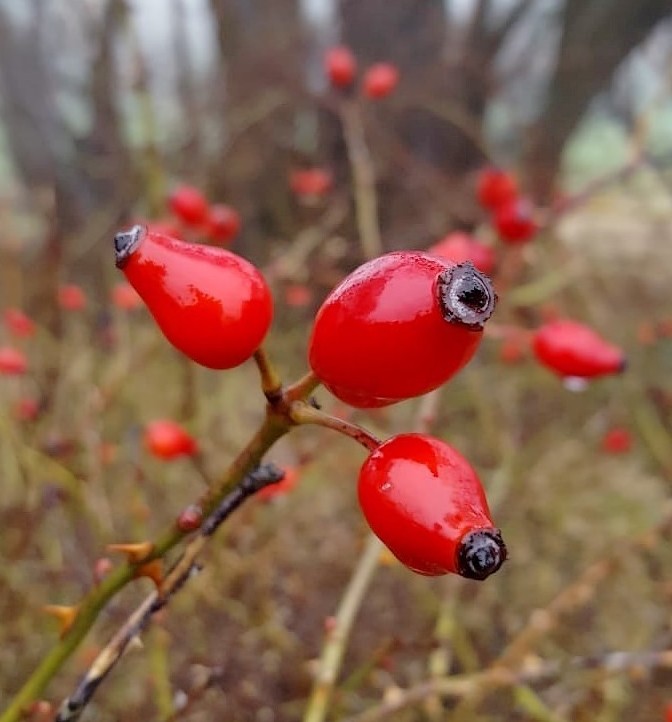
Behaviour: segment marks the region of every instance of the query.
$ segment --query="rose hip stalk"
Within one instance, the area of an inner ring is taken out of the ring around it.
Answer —
[[[197,363],[212,369],[226,369],[235,367],[251,357],[261,344],[271,323],[273,313],[272,296],[260,271],[246,260],[222,248],[189,243],[149,231],[145,227],[135,226],[132,230],[115,235],[116,263],[145,302],[165,336],[175,347]]]
[[[309,361],[314,373],[338,399],[352,405],[363,408],[384,406],[429,392],[441,385],[458,372],[473,356],[482,338],[483,325],[493,312],[496,296],[488,279],[477,271],[470,262],[458,264],[424,253],[405,251],[390,253],[367,262],[356,270],[331,292],[317,314],[309,345]]]
[[[498,570],[506,558],[507,552],[499,530],[494,527],[481,483],[469,462],[454,449],[439,439],[420,434],[405,434],[391,438],[373,451],[361,467],[358,485],[358,495],[361,508],[372,530],[399,560],[412,570],[425,575],[457,574],[473,579],[482,580]]]

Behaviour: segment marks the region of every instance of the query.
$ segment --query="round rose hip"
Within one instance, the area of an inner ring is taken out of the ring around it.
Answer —
[[[372,65],[366,72],[363,79],[363,91],[366,96],[371,99],[383,99],[392,93],[398,84],[399,78],[399,70],[393,65],[386,62],[382,62]]]
[[[168,199],[169,206],[174,215],[176,216],[184,223],[191,226],[197,226],[201,224],[206,220],[208,212],[208,204],[206,198],[197,188],[187,185],[181,185],[173,189]]]
[[[494,310],[496,296],[488,279],[477,271],[471,263],[456,264],[422,252],[405,251],[390,253],[367,262],[347,277],[330,293],[317,314],[309,344],[309,361],[314,373],[338,399],[357,407],[380,407],[426,393],[440,386],[459,371],[472,357],[481,341],[483,326]]]
[[[476,194],[479,202],[483,207],[493,211],[502,205],[514,201],[518,195],[518,186],[516,180],[509,172],[496,167],[486,167],[479,173],[476,184]]]
[[[349,48],[342,46],[338,46],[329,49],[325,54],[324,63],[325,71],[332,85],[337,88],[347,88],[353,83],[357,70],[357,65],[355,57]]]
[[[498,570],[506,558],[506,549],[498,529],[494,528],[484,491],[476,473],[467,460],[453,448],[441,440],[423,434],[403,434],[386,441],[371,453],[360,470],[358,485],[359,504],[372,530],[400,561],[415,572],[427,575],[457,574],[473,579],[481,580]]]

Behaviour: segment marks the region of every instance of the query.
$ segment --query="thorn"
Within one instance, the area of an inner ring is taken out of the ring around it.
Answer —
[[[127,647],[129,651],[134,649],[136,650],[140,650],[144,649],[144,644],[140,636],[136,634],[130,639]]]
[[[46,605],[41,608],[45,613],[56,618],[59,626],[60,637],[63,638],[72,626],[79,612],[79,606],[55,605]]]
[[[136,567],[134,574],[135,578],[146,577],[153,581],[157,588],[159,588],[164,579],[163,568],[163,564],[162,560],[157,558]]]
[[[108,544],[106,548],[111,552],[119,552],[126,555],[129,563],[136,564],[147,558],[151,554],[154,549],[154,544],[146,540],[145,542],[135,543],[130,543]]]

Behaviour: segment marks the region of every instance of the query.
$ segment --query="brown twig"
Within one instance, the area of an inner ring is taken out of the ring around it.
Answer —
[[[62,702],[54,722],[73,722],[79,718],[98,688],[123,655],[131,641],[145,629],[154,615],[168,604],[171,599],[198,570],[197,557],[221,524],[250,496],[263,487],[282,480],[283,472],[269,464],[247,474],[239,485],[226,495],[220,504],[203,523],[198,534],[189,543],[178,560],[157,589],[141,603],[98,655],[72,695]]]

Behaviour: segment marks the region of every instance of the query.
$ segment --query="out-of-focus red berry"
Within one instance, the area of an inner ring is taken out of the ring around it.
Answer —
[[[168,220],[154,220],[152,221],[140,221],[134,225],[143,225],[147,227],[148,232],[168,236],[179,239],[182,239],[183,233],[182,228],[175,222]]]
[[[462,263],[470,260],[478,270],[486,274],[491,274],[494,269],[496,260],[494,249],[490,246],[486,245],[467,233],[457,231],[449,234],[439,241],[428,248],[428,252],[458,263]]]
[[[672,701],[671,701],[666,705],[665,712],[665,722],[672,722]]]
[[[392,93],[398,85],[399,79],[399,72],[395,65],[385,62],[373,64],[366,72],[363,79],[363,91],[364,95],[371,99],[383,99]]]
[[[141,297],[129,283],[125,282],[120,282],[115,285],[112,290],[111,297],[113,305],[120,310],[131,311],[141,307],[144,305]]]
[[[502,241],[509,243],[523,243],[532,239],[538,230],[538,225],[534,219],[532,206],[527,200],[519,198],[510,202],[503,204],[496,208],[494,212],[493,223]]]
[[[502,362],[507,364],[514,365],[523,361],[528,354],[530,349],[529,340],[527,336],[522,334],[516,334],[505,337],[502,342],[499,349],[499,357]]]
[[[654,345],[657,341],[658,335],[656,327],[653,322],[645,320],[639,323],[636,334],[638,344],[641,346],[646,347]]]
[[[81,287],[75,284],[65,284],[58,289],[58,303],[61,308],[68,311],[81,311],[87,306],[87,299],[85,294]]]
[[[225,244],[230,242],[239,234],[242,224],[240,214],[231,206],[224,204],[213,204],[209,209],[204,231],[206,236],[213,242]]]
[[[184,508],[177,517],[176,524],[179,530],[186,533],[196,530],[201,526],[203,519],[203,510],[199,505],[193,504]]]
[[[313,298],[313,293],[311,289],[304,284],[297,283],[293,283],[286,286],[284,293],[285,303],[289,306],[295,308],[304,308],[312,302]]]
[[[119,450],[117,444],[107,441],[101,441],[98,447],[98,456],[102,465],[107,466],[111,464],[116,460]]]
[[[13,336],[20,338],[25,338],[32,337],[35,332],[36,326],[33,320],[21,310],[17,308],[9,308],[4,311],[3,318],[4,325]]]
[[[195,187],[188,185],[180,185],[173,190],[169,196],[168,203],[171,211],[185,224],[191,226],[199,226],[205,222],[208,214],[208,203],[204,195]]]
[[[101,557],[94,562],[93,573],[94,582],[99,585],[107,575],[112,570],[114,565],[111,559],[107,557]]]
[[[614,454],[622,454],[630,451],[633,443],[631,432],[625,427],[616,426],[609,429],[604,435],[601,442],[601,448],[605,453]]]
[[[479,202],[483,207],[492,211],[504,204],[510,203],[516,199],[518,194],[518,186],[516,180],[509,172],[496,167],[488,167],[481,170],[477,178],[476,185],[476,195]]]
[[[338,46],[329,49],[325,54],[324,61],[324,66],[326,74],[333,87],[340,88],[347,88],[353,83],[357,70],[357,63],[354,55],[349,48],[342,46]]]
[[[24,353],[18,349],[8,346],[0,348],[0,375],[21,375],[25,374],[28,368],[28,362]]]
[[[316,168],[299,169],[291,171],[289,181],[290,188],[294,194],[300,198],[318,198],[324,196],[331,190],[333,183],[333,177],[330,171],[323,168],[315,167]]]
[[[266,501],[276,497],[285,495],[292,491],[297,484],[300,478],[300,471],[298,467],[290,466],[285,466],[283,469],[285,476],[281,481],[264,487],[257,492],[256,497]]]
[[[539,362],[560,376],[568,377],[591,378],[620,373],[625,369],[626,359],[622,350],[604,339],[590,327],[572,320],[560,319],[543,325],[534,334],[532,345],[534,353]]]
[[[151,422],[146,426],[143,439],[145,448],[155,457],[165,460],[171,460],[183,456],[190,456],[198,452],[198,445],[194,438],[177,422],[167,419],[159,419]]]
[[[14,418],[22,422],[30,422],[36,420],[39,415],[41,409],[40,402],[36,399],[32,397],[22,397],[14,404],[13,411]]]

